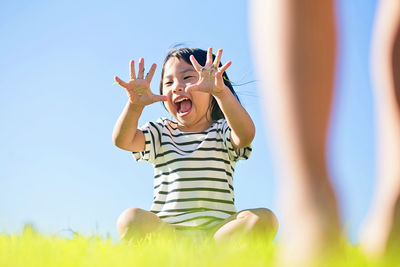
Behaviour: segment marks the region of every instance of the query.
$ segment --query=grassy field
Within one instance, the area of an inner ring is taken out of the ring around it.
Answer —
[[[54,266],[58,267],[67,266],[186,266],[239,266],[243,267],[252,266],[272,266],[278,245],[257,240],[239,242],[222,245],[217,245],[209,240],[194,241],[177,237],[161,235],[154,235],[130,244],[123,244],[119,242],[113,242],[109,239],[103,239],[95,236],[85,237],[75,234],[73,238],[65,238],[53,236],[44,236],[28,228],[20,235],[14,235],[0,234],[0,267],[17,266]],[[324,263],[323,266],[399,266],[400,256],[394,259],[377,262],[368,262],[356,247],[348,245],[339,258],[332,261]]]

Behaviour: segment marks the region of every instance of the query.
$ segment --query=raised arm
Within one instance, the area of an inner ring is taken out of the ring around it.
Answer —
[[[222,53],[222,49],[218,50],[214,63],[212,59],[212,48],[208,48],[207,58],[205,66],[201,66],[193,56],[189,57],[193,66],[198,73],[199,71],[199,81],[195,84],[188,87],[187,90],[192,91],[196,90],[199,91],[207,92],[213,95],[224,115],[231,129],[231,140],[234,148],[241,148],[250,145],[255,135],[255,127],[253,122],[249,115],[228,87],[224,84],[222,75],[227,68],[231,65],[231,61],[229,61],[221,67],[217,67],[219,65]]]
[[[227,121],[231,129],[231,140],[234,148],[241,148],[250,145],[255,135],[255,127],[253,122],[249,115],[237,99],[231,92],[228,87],[224,86],[224,90],[220,93],[214,95],[215,99],[216,99],[219,106],[224,114]]]
[[[129,99],[124,109],[118,119],[114,128],[112,137],[115,145],[120,148],[125,150],[137,152],[145,151],[145,139],[143,133],[137,129],[139,118],[145,106],[146,106],[159,101],[165,101],[167,100],[166,96],[158,95],[153,94],[150,89],[150,84],[156,68],[155,64],[152,65],[150,70],[144,78],[144,61],[142,57],[139,61],[139,67],[138,76],[136,77],[134,65],[134,61],[131,59],[130,66],[130,80],[126,83],[116,76],[115,77],[115,81],[121,86],[125,88]]]

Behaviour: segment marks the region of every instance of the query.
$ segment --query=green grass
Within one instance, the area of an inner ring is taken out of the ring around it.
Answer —
[[[45,236],[26,228],[22,235],[14,235],[0,234],[0,266],[4,267],[13,266],[54,266],[58,267],[67,266],[110,266],[114,267],[123,266],[202,266],[239,266],[243,267],[252,266],[272,266],[278,245],[259,240],[247,241],[218,245],[210,240],[193,241],[188,239],[162,235],[150,235],[143,239],[129,244],[125,244],[94,236],[86,237],[75,235],[71,239],[54,236]],[[347,245],[340,257],[332,261],[324,263],[323,266],[397,266],[400,262],[400,256],[395,259],[386,259],[380,262],[368,262],[356,246]]]

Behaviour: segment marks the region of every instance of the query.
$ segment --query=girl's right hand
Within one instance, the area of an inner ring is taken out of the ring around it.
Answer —
[[[153,94],[150,89],[150,84],[156,69],[156,64],[152,65],[150,70],[144,78],[144,59],[140,57],[139,62],[139,69],[137,77],[135,73],[134,61],[132,59],[130,62],[130,77],[131,79],[127,82],[122,81],[121,79],[116,76],[114,78],[116,82],[126,90],[129,98],[129,102],[136,105],[141,106],[145,106],[160,101],[166,101],[168,100],[167,96]]]

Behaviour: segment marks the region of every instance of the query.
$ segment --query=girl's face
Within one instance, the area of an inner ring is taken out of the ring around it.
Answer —
[[[164,102],[167,109],[172,116],[177,120],[179,129],[183,131],[191,131],[195,132],[199,131],[203,131],[209,128],[211,124],[211,119],[209,110],[212,96],[208,93],[194,91],[189,93],[185,90],[188,85],[197,83],[199,76],[191,64],[189,64],[183,60],[172,56],[164,65],[164,72],[162,84],[162,93],[168,97],[168,101]]]

